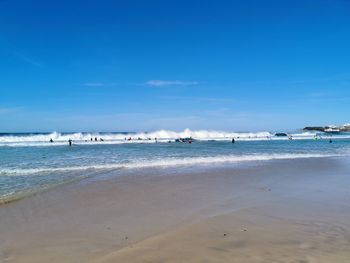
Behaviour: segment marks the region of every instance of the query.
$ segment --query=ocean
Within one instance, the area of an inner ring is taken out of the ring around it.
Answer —
[[[111,171],[117,170],[121,172],[132,169],[178,167],[187,167],[223,165],[238,165],[246,163],[263,162],[278,159],[284,159],[350,156],[350,133],[330,134],[315,132],[299,132],[289,133],[285,136],[277,136],[272,132],[246,132],[192,131],[187,129],[182,132],[178,132],[162,130],[148,133],[47,133],[0,133],[0,203],[16,200],[62,184],[83,179],[89,177],[97,177]],[[72,140],[72,147],[68,145],[68,140]],[[180,138],[188,138],[181,142]],[[235,138],[235,143],[230,142]]]

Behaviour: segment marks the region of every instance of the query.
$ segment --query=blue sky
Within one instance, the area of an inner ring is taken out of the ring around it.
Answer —
[[[75,1],[1,0],[0,8],[0,132],[51,131],[131,131],[164,129],[181,130],[185,128],[245,131],[295,129],[308,125],[341,124],[350,121],[350,2],[345,0],[321,1],[235,1],[181,0]]]

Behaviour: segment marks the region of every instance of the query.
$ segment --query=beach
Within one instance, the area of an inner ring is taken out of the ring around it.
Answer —
[[[350,1],[183,1],[86,1],[0,0],[0,263],[350,263],[350,25]]]
[[[61,186],[0,206],[0,262],[89,262],[93,263],[126,262],[328,262],[348,262],[350,257],[350,191],[348,186],[350,181],[348,157],[322,157],[248,162],[241,166],[223,165],[192,166],[164,168],[160,167],[124,170],[121,175],[113,171],[105,172],[104,176],[94,177]]]

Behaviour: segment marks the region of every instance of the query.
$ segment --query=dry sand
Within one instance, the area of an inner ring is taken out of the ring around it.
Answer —
[[[214,167],[144,170],[123,172],[124,176],[107,176],[98,180],[92,179],[64,186],[0,207],[0,262],[51,262],[84,262],[99,263],[122,262],[324,262],[350,262],[350,170],[346,160],[325,158],[263,162],[245,167]]]

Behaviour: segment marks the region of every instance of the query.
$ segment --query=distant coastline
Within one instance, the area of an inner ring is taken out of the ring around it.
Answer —
[[[319,131],[323,132],[332,131],[346,132],[350,132],[350,123],[339,126],[332,125],[322,126],[308,126],[303,128],[303,130],[312,131]]]

